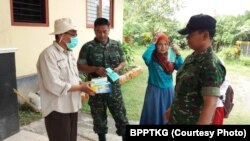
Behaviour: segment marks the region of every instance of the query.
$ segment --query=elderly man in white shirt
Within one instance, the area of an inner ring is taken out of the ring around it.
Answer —
[[[37,64],[38,80],[41,98],[42,113],[45,118],[45,124],[47,133],[50,141],[77,141],[77,128],[78,112],[81,107],[81,92],[84,92],[88,94],[94,95],[94,91],[91,90],[90,86],[90,82],[81,82],[78,71],[75,57],[74,57],[71,49],[75,47],[78,43],[77,36],[77,32],[74,26],[69,18],[63,18],[55,21],[55,26],[54,24],[55,31],[50,35],[55,35],[56,40],[40,54]]]

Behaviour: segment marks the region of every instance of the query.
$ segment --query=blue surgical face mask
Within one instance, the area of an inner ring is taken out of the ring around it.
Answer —
[[[75,47],[76,47],[76,46],[78,43],[78,38],[76,37],[71,37],[70,40],[70,42],[66,44],[69,49],[71,49]]]

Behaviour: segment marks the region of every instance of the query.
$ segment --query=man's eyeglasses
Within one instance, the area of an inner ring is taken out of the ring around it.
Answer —
[[[72,36],[77,36],[77,34],[66,32],[64,33]]]

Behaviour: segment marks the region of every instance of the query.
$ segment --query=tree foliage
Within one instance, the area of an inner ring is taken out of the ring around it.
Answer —
[[[166,33],[169,37],[171,42],[178,45],[182,48],[187,47],[185,38],[176,32],[182,28],[181,23],[175,20],[174,14],[181,8],[182,8],[182,4],[180,0],[124,0],[124,26],[123,32],[124,36],[128,36],[132,37],[135,41],[141,45],[146,45],[152,38],[155,33],[160,31]],[[233,46],[237,40],[250,41],[250,11],[246,11],[243,15],[233,16],[224,16],[216,17],[217,21],[217,27],[216,34],[214,38],[214,46],[218,52],[221,46],[228,47]]]
[[[216,35],[214,39],[216,44],[217,49],[218,51],[221,46],[232,46],[237,40],[246,41],[250,41],[250,11],[246,11],[243,15],[233,16],[229,16],[217,17],[217,26]]]
[[[139,38],[144,35],[150,33],[152,38],[153,35],[157,32],[161,31],[167,33],[170,37],[175,38],[179,36],[177,32],[180,23],[175,20],[173,16],[176,11],[181,7],[179,0],[125,0],[124,3],[124,31],[123,31],[125,36],[134,36],[134,38]],[[146,39],[147,41],[148,39],[148,35]]]

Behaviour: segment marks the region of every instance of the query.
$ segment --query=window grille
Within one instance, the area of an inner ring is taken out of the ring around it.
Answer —
[[[13,4],[13,18],[14,22],[18,22],[33,23],[46,23],[46,7],[45,0],[12,0]]]

